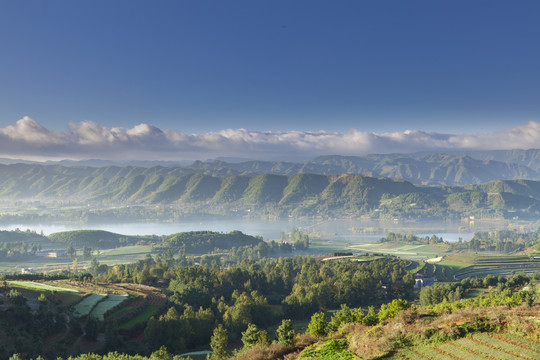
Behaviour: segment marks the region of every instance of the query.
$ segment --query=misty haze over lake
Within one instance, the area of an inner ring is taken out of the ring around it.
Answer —
[[[347,219],[322,221],[293,221],[281,220],[277,221],[249,220],[209,220],[199,221],[195,220],[172,223],[142,222],[107,224],[9,224],[1,226],[1,230],[14,230],[18,228],[23,231],[27,229],[48,235],[52,233],[73,230],[90,229],[103,230],[126,235],[166,235],[181,232],[207,230],[223,232],[238,230],[251,235],[261,235],[265,240],[280,239],[280,232],[289,232],[294,228],[298,228],[308,233],[315,233],[324,238],[345,240],[364,241],[375,241],[384,236],[388,232],[412,233],[418,236],[426,236],[437,235],[447,241],[457,241],[460,237],[465,241],[470,240],[475,231],[490,230],[498,227],[494,224],[478,224],[471,226],[457,222],[408,222],[345,220]]]

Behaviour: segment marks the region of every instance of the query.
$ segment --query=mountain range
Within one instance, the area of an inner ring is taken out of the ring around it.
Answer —
[[[174,162],[168,161],[134,161],[125,163],[94,159],[77,161],[69,160],[41,163],[8,159],[0,159],[0,163],[13,165],[18,163],[85,168],[108,168],[107,172],[116,172],[125,173],[126,169],[132,175],[157,174],[183,175],[199,173],[216,176],[246,175],[250,176],[264,174],[287,175],[305,173],[326,175],[353,174],[375,177],[386,177],[405,180],[421,185],[460,185],[477,184],[497,180],[521,179],[540,180],[540,149],[528,150],[466,151],[455,151],[448,153],[382,154],[375,154],[363,156],[341,156],[337,155],[321,156],[302,162],[248,160],[227,158],[189,163],[185,161]],[[99,173],[100,169],[85,169],[88,175]]]
[[[434,186],[416,185],[406,180],[350,174],[326,174],[299,173],[284,175],[269,173],[258,175],[253,171],[244,171],[245,175],[226,175],[231,169],[216,167],[214,162],[197,164],[191,168],[157,166],[149,168],[129,166],[121,167],[114,166],[98,167],[22,164],[0,165],[0,200],[11,203],[15,200],[52,201],[60,205],[87,204],[96,207],[125,206],[138,205],[144,206],[165,205],[188,207],[195,213],[229,214],[288,217],[346,217],[368,215],[374,217],[414,217],[418,218],[453,217],[476,215],[489,216],[534,217],[540,213],[540,181],[524,180],[497,180],[484,183],[461,186],[438,185]],[[333,157],[316,158],[318,164],[325,164],[327,172],[337,171],[343,165],[359,164],[355,158]],[[292,171],[292,165],[286,170],[290,163],[281,163],[283,172]],[[463,159],[466,164],[469,158],[457,156],[452,159]],[[259,167],[257,171],[272,172],[267,168]],[[250,162],[249,168],[254,169],[256,164]],[[238,166],[249,167],[244,162]],[[220,173],[210,175],[205,172]]]

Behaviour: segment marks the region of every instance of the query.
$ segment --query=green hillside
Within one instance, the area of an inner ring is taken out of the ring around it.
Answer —
[[[149,237],[139,236],[131,236],[119,234],[101,230],[76,230],[74,231],[67,231],[50,234],[48,237],[50,241],[55,242],[69,244],[75,247],[83,247],[110,248],[134,244],[140,241],[146,241],[150,239]]]
[[[343,217],[368,215],[378,218],[412,218],[421,219],[439,217],[459,218],[468,216],[489,217],[531,218],[540,214],[540,182],[527,180],[498,180],[483,184],[458,187],[434,186],[420,186],[404,180],[348,174],[336,175],[323,175],[303,173],[288,175],[265,174],[253,176],[244,175],[224,176],[214,176],[201,173],[182,174],[181,168],[156,167],[152,168],[122,167],[87,168],[71,168],[59,166],[22,165],[18,164],[13,166],[0,165],[5,172],[0,172],[0,200],[53,203],[57,209],[59,201],[66,204],[84,206],[88,204],[98,207],[168,205],[184,206],[192,214],[213,214],[226,215],[231,213],[278,217],[314,216]],[[337,160],[333,157],[321,162],[332,166]],[[281,163],[274,166],[289,166]],[[342,162],[353,161],[342,158]],[[387,161],[399,159],[386,158]]]

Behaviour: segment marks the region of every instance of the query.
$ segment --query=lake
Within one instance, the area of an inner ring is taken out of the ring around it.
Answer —
[[[347,220],[307,221],[290,221],[284,220],[272,221],[237,219],[222,220],[186,221],[174,223],[142,222],[135,223],[97,224],[12,224],[0,226],[1,230],[13,230],[17,228],[23,230],[29,229],[47,235],[57,232],[73,230],[90,229],[103,230],[126,235],[166,235],[180,232],[206,230],[225,232],[236,230],[252,235],[259,235],[266,239],[279,239],[281,232],[289,232],[294,228],[298,228],[305,232],[314,233],[321,237],[330,239],[354,241],[376,241],[385,235],[388,231],[403,233],[411,232],[416,235],[421,236],[437,235],[447,241],[457,241],[460,237],[464,240],[470,240],[474,231],[490,230],[490,228],[484,229],[465,227],[460,223],[424,222],[404,222],[368,220]]]

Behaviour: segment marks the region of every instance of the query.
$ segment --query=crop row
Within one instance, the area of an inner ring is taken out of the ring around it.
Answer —
[[[444,355],[436,350],[432,347],[422,346],[424,347],[419,347],[415,348],[415,351],[420,353],[426,357],[427,359],[442,360],[447,360],[450,358],[446,355]]]
[[[104,319],[104,315],[111,309],[112,309],[127,299],[127,295],[109,294],[105,299],[97,303],[95,307],[92,310],[89,315],[103,321]]]
[[[473,360],[478,359],[477,355],[463,348],[458,346],[457,347],[455,343],[451,342],[449,343],[445,343],[440,345],[438,348],[446,352],[447,353],[452,354],[454,357],[466,360]]]
[[[90,294],[84,298],[77,304],[74,307],[74,314],[77,316],[83,316],[88,315],[97,304],[107,296],[108,295],[94,294]]]
[[[522,347],[501,339],[481,333],[474,336],[475,339],[489,345],[494,348],[504,351],[513,353],[515,357],[516,356],[524,355],[532,359],[536,359],[540,358],[540,353],[528,348]]]
[[[397,360],[398,359],[421,360],[432,359],[436,360],[441,359],[458,359],[463,360],[486,359],[499,359],[508,360],[521,359],[525,360],[540,359],[540,343],[534,341],[529,339],[513,335],[505,334],[496,335],[492,334],[480,333],[470,337],[451,342],[444,343],[435,347],[427,346],[420,346],[402,349],[395,354],[391,359]]]
[[[469,338],[463,338],[465,339],[457,340],[456,344],[465,348],[473,351],[476,353],[482,354],[485,357],[494,359],[509,360],[513,360],[517,359],[516,355],[512,355],[502,351],[493,348],[488,345],[481,343],[476,342]]]
[[[467,277],[480,276],[484,276],[489,274],[494,275],[511,275],[516,272],[521,272],[523,271],[527,273],[531,273],[534,271],[540,270],[540,266],[537,267],[529,267],[525,268],[521,267],[515,267],[503,268],[499,267],[487,268],[482,268],[470,267],[465,270],[466,271],[462,270],[456,273],[456,279],[462,279]]]
[[[474,267],[481,268],[497,268],[501,267],[505,268],[518,267],[533,268],[540,267],[540,262],[520,262],[518,263],[514,263],[488,264],[475,264]]]
[[[104,320],[104,316],[107,312],[109,310],[120,304],[122,302],[127,299],[127,295],[123,295],[111,294],[107,295],[97,294],[90,294],[84,298],[77,304],[74,307],[74,314],[79,317],[89,315],[95,317],[100,320]]]
[[[484,258],[480,257],[476,259],[476,262],[507,262],[526,261],[530,261],[530,258],[527,256],[496,256],[496,260],[490,257],[488,258]]]
[[[413,360],[424,360],[426,359],[424,356],[417,353],[409,349],[404,349],[400,351],[399,354],[394,357],[394,359],[404,359],[402,358]]]
[[[536,342],[533,341],[526,338],[506,333],[501,335],[503,336],[503,337],[511,341],[530,348],[535,350],[536,352],[540,353],[540,343]]]

